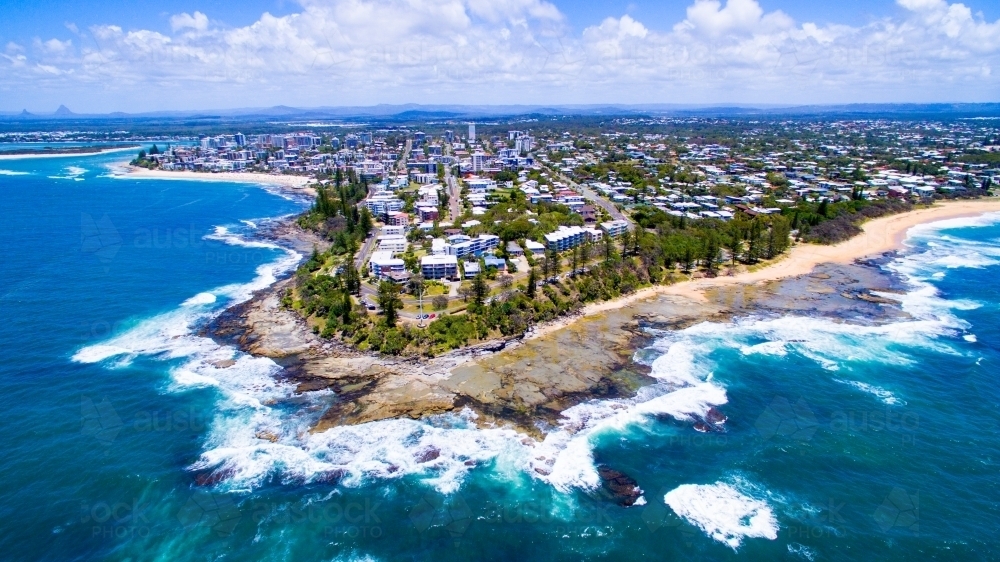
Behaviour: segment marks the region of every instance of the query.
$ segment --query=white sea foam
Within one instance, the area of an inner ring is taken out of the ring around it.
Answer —
[[[0,169],[0,176],[15,176],[30,175],[30,172],[19,171]]]
[[[85,180],[82,177],[88,170],[84,168],[76,166],[69,166],[65,168],[66,174],[61,176],[48,176],[49,179],[62,179],[80,181]]]
[[[811,562],[815,559],[816,554],[815,550],[799,543],[789,543],[786,548],[790,554],[797,555]]]
[[[963,339],[968,342],[973,343],[977,342],[977,338],[975,334],[967,334],[963,336]]]
[[[79,363],[94,363],[117,358],[109,367],[126,365],[142,355],[160,360],[181,360],[180,364],[170,369],[171,380],[166,390],[177,392],[210,387],[219,393],[218,410],[210,424],[202,455],[190,468],[195,471],[212,471],[226,476],[220,485],[232,489],[254,488],[273,478],[285,482],[307,482],[334,476],[346,486],[356,486],[373,479],[390,479],[414,475],[444,493],[456,491],[465,475],[476,466],[494,461],[521,469],[527,465],[526,448],[521,442],[524,437],[509,429],[480,430],[474,425],[471,412],[423,420],[389,420],[348,427],[336,427],[318,434],[309,432],[332,397],[328,391],[298,396],[295,385],[284,383],[275,376],[281,368],[268,358],[256,358],[192,333],[197,325],[219,312],[218,308],[206,310],[217,294],[237,303],[274,281],[275,276],[295,265],[300,256],[289,251],[287,256],[257,269],[257,277],[249,283],[229,285],[191,297],[180,308],[154,317],[105,342],[80,349],[72,358]],[[273,244],[243,240],[220,227],[210,238],[241,246],[273,248]]]
[[[181,305],[187,307],[211,304],[215,303],[217,301],[217,297],[213,293],[207,292],[202,292],[188,299]]]
[[[880,387],[863,382],[850,380],[834,379],[836,382],[850,386],[876,397],[887,405],[898,405],[900,402],[892,392]]]
[[[664,498],[665,503],[679,516],[701,529],[712,538],[729,546],[735,550],[740,546],[745,538],[766,538],[772,540],[777,539],[778,524],[773,512],[767,503],[744,494],[729,484],[721,482],[708,485],[684,484],[667,493]]]
[[[914,361],[905,351],[910,346],[950,348],[937,340],[965,333],[966,325],[951,314],[956,309],[975,307],[977,303],[948,301],[940,297],[932,286],[916,284],[913,293],[895,296],[915,318],[883,326],[858,326],[825,319],[793,316],[771,319],[750,317],[724,323],[707,322],[674,332],[656,332],[657,340],[642,354],[657,382],[627,399],[593,400],[566,410],[557,428],[538,443],[507,429],[476,429],[469,412],[420,420],[388,420],[312,433],[309,429],[321,416],[330,393],[295,394],[295,388],[273,377],[281,369],[268,359],[251,357],[191,334],[195,323],[211,314],[205,294],[193,296],[177,311],[159,316],[108,342],[82,349],[73,359],[88,363],[118,357],[127,361],[139,355],[186,359],[171,371],[171,391],[212,387],[221,397],[200,458],[191,468],[197,471],[213,471],[226,477],[224,486],[240,489],[256,487],[268,481],[305,482],[336,479],[350,487],[376,479],[414,477],[446,493],[456,490],[472,467],[490,463],[498,471],[541,479],[562,490],[600,486],[593,449],[598,437],[644,426],[660,415],[688,422],[705,416],[710,408],[727,403],[726,389],[714,379],[711,355],[718,349],[730,349],[764,361],[796,353],[831,371],[856,361],[908,365]],[[741,485],[720,484],[682,487],[671,492],[674,510],[735,549],[746,536],[773,537],[778,527],[766,502],[753,497],[770,497]],[[237,301],[272,283],[278,274],[295,265],[300,256],[289,255],[259,269],[253,282],[217,288],[210,294]],[[277,248],[273,243],[246,240],[222,226],[205,238],[244,247]],[[884,400],[896,397],[871,384],[868,391]]]
[[[1000,222],[1000,212],[992,212],[972,217],[963,217],[943,220],[914,226],[907,231],[907,238],[932,237],[937,237],[940,231],[944,230],[975,227],[981,227],[990,226]]]
[[[665,353],[652,362],[650,375],[658,380],[657,384],[640,389],[635,397],[625,399],[593,400],[571,407],[563,412],[558,429],[549,433],[533,453],[530,463],[531,475],[548,482],[558,489],[565,491],[573,488],[594,489],[600,486],[600,478],[593,457],[593,441],[599,435],[648,424],[652,417],[662,415],[686,421],[706,415],[710,408],[727,403],[726,389],[709,381],[711,376],[709,365],[700,359],[706,350],[685,334],[690,329],[665,336],[654,345]]]

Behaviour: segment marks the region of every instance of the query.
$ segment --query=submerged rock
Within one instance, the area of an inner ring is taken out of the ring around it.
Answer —
[[[629,507],[635,504],[643,494],[642,490],[638,485],[637,481],[622,472],[610,468],[606,466],[598,466],[598,473],[602,481],[602,487],[605,492],[609,494],[615,502],[624,507]]]

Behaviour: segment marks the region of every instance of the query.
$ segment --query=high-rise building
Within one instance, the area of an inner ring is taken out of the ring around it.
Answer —
[[[486,154],[482,152],[478,151],[471,155],[472,172],[478,172],[482,171],[485,167],[486,163]]]
[[[444,138],[448,143],[452,143],[454,140],[454,131],[450,130],[446,130],[444,134]]]
[[[474,123],[470,123],[468,127],[468,138],[469,142],[474,142],[476,138],[476,127]]]

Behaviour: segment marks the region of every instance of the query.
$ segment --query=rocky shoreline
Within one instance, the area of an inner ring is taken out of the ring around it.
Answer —
[[[285,278],[246,301],[225,311],[203,330],[204,334],[238,347],[249,354],[271,358],[283,367],[280,377],[297,385],[298,393],[332,390],[328,409],[312,429],[316,433],[338,425],[357,424],[395,418],[418,418],[468,408],[476,412],[480,426],[510,426],[537,439],[557,424],[563,410],[589,400],[634,396],[639,388],[654,383],[647,367],[633,361],[634,352],[648,343],[651,330],[677,330],[704,321],[727,321],[737,315],[774,315],[798,313],[877,323],[904,315],[894,301],[873,293],[898,291],[898,282],[878,267],[889,255],[879,260],[859,261],[852,265],[820,265],[811,274],[779,280],[706,289],[704,303],[676,295],[663,295],[588,317],[538,338],[495,340],[434,357],[388,357],[358,351],[339,342],[320,338],[299,315],[282,307],[281,296],[295,279]],[[323,242],[288,220],[266,230],[266,238],[301,252]]]

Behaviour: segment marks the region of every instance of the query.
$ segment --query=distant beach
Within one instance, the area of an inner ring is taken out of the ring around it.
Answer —
[[[671,285],[659,285],[642,289],[634,293],[617,299],[591,304],[584,307],[580,314],[539,325],[528,335],[528,339],[538,338],[568,326],[582,318],[629,306],[634,303],[661,295],[677,295],[697,301],[705,301],[704,291],[719,287],[779,280],[807,274],[820,264],[848,264],[858,259],[899,249],[903,246],[908,230],[918,225],[949,219],[977,216],[991,212],[1000,212],[1000,199],[941,202],[929,207],[870,220],[862,225],[862,233],[844,242],[829,246],[801,243],[794,246],[784,258],[759,269],[743,272],[733,276],[723,276],[682,281]]]
[[[137,145],[133,146],[110,148],[90,151],[80,151],[48,152],[44,151],[24,153],[8,154],[4,154],[0,150],[0,161],[7,160],[37,159],[48,158],[61,158],[80,157],[95,156],[104,154],[136,150],[140,146]]]
[[[291,188],[300,193],[315,195],[315,190],[309,187],[310,178],[302,176],[270,174],[243,172],[204,172],[182,171],[150,170],[133,166],[124,166],[124,173],[115,177],[131,179],[158,179],[196,181],[251,183],[266,185],[273,185]]]

